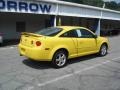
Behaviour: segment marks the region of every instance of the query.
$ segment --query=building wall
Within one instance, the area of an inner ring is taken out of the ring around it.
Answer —
[[[23,23],[23,20],[26,24],[26,32],[35,32],[37,30],[41,30],[39,29],[47,27],[46,23],[47,24],[51,24],[48,22],[52,22],[50,21],[51,16],[45,15],[28,14],[23,14],[19,13],[21,14],[15,13],[0,13],[0,32],[2,32],[4,37],[4,39],[19,39],[20,37],[20,32],[17,32],[16,29],[16,22],[20,22],[22,21]],[[61,16],[60,19],[61,17],[61,22],[62,24],[60,25],[67,26],[81,26],[91,29],[93,28],[90,26],[93,26],[94,19],[88,20],[85,18],[73,17],[69,17]],[[59,18],[58,16],[57,20],[57,22]]]
[[[51,16],[49,15],[43,15],[31,14],[11,13],[0,13],[0,32],[2,32],[4,37],[2,38],[7,39],[19,39],[20,37],[20,32],[17,32],[16,29],[16,22],[19,22],[24,21],[26,24],[26,32],[34,32],[41,29],[42,28],[44,28],[50,26],[50,22],[52,22],[51,20]],[[73,17],[60,16],[56,19],[58,20],[56,21],[58,21],[59,17],[62,19],[61,20],[61,25],[68,26],[80,26],[88,28],[93,31],[95,32],[95,30],[97,26],[97,24],[96,19],[85,18]],[[102,20],[101,25],[101,30],[103,31],[116,28],[120,28],[119,23],[120,25],[120,22],[116,21],[108,20]]]
[[[50,16],[44,15],[45,16],[41,15],[26,14],[22,14],[8,13],[0,13],[0,32],[1,32],[3,33],[4,39],[19,39],[20,37],[20,32],[17,32],[16,29],[16,22],[20,22],[22,21],[23,23],[23,20],[26,24],[26,31],[29,32],[35,32],[35,31],[45,27],[46,21],[50,20]]]
[[[3,16],[5,17],[0,17],[0,32],[4,33],[3,34],[3,38],[5,39],[9,39],[18,38],[19,37],[19,33],[17,33],[15,29],[16,27],[15,28],[15,24],[14,20],[10,20],[12,19],[8,17]]]

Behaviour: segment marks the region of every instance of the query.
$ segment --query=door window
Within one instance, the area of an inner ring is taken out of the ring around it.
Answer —
[[[81,38],[94,38],[94,36],[90,31],[83,29],[74,29],[76,30],[72,30],[65,33],[60,36],[61,37],[68,37]]]
[[[84,29],[80,29],[81,35],[80,37],[83,38],[93,38],[93,34],[89,31]]]
[[[72,38],[78,37],[78,35],[76,31],[77,30],[73,30],[69,31],[61,35],[60,37],[74,37]]]

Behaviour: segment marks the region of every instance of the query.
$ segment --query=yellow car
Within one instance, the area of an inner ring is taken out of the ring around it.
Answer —
[[[51,27],[44,29],[38,31],[34,33],[30,33],[24,32],[22,33],[21,38],[19,45],[19,49],[20,55],[27,56],[25,57],[29,58],[33,60],[40,61],[51,61],[52,63],[55,67],[60,68],[66,65],[68,59],[78,57],[87,55],[92,54],[99,53],[99,55],[104,56],[107,54],[108,48],[108,39],[104,37],[102,37],[95,35],[92,31],[87,29],[83,27],[65,26],[59,26],[57,27]]]

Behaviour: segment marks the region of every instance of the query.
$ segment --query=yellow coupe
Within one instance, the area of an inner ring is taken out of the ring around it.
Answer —
[[[22,33],[21,38],[19,45],[19,49],[20,55],[26,56],[27,57],[33,60],[40,61],[51,61],[54,67],[55,66],[56,68],[60,68],[66,65],[68,59],[78,57],[87,55],[92,54],[98,53],[100,56],[104,56],[107,54],[108,48],[108,40],[107,38],[98,36],[90,30],[83,27],[67,26],[59,26],[57,27],[51,27],[44,29],[42,29],[34,33],[30,33],[24,32]]]

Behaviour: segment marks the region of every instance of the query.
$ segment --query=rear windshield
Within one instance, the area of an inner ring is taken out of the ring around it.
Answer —
[[[54,36],[61,32],[63,30],[61,28],[51,27],[43,29],[42,29],[34,33],[46,36]]]

